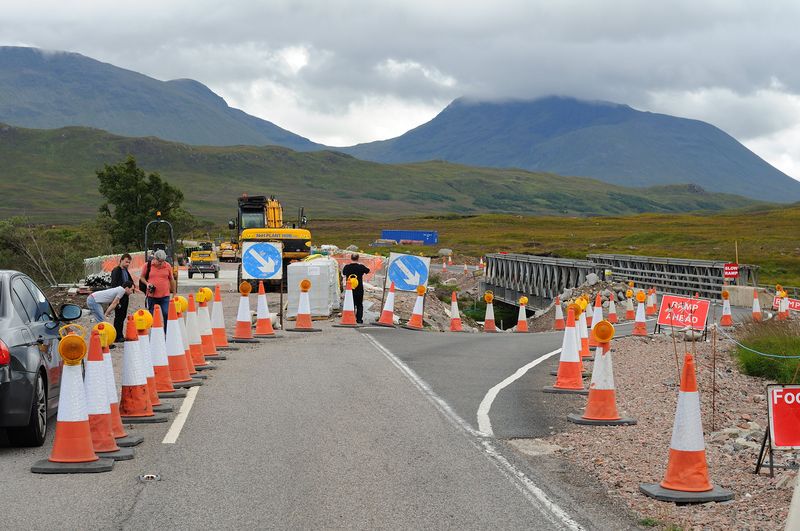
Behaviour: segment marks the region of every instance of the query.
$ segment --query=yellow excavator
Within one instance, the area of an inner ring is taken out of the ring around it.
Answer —
[[[281,242],[283,246],[283,277],[286,278],[286,269],[289,263],[302,260],[310,255],[311,245],[311,234],[307,228],[307,220],[302,206],[298,211],[298,217],[296,222],[290,224],[284,223],[283,210],[281,203],[273,196],[250,196],[243,194],[238,200],[238,208],[237,219],[229,221],[229,228],[237,232],[236,240],[238,249],[242,250],[246,242],[266,241],[271,242]],[[268,280],[264,282],[266,288],[274,289],[282,284],[280,280]],[[242,282],[242,263],[238,266],[237,285]],[[250,281],[254,288],[257,288],[257,281]]]

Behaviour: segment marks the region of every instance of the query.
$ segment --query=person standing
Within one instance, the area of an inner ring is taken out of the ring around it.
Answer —
[[[342,274],[346,282],[351,275],[355,275],[358,281],[358,285],[352,291],[356,313],[356,320],[359,324],[363,323],[363,297],[364,293],[363,282],[363,276],[370,273],[370,269],[359,262],[359,255],[355,253],[351,255],[351,262],[343,267]]]
[[[129,282],[133,283],[133,279],[128,271],[132,260],[131,254],[126,253],[121,256],[118,266],[111,271],[111,288],[117,287]],[[116,342],[123,342],[124,338],[126,318],[129,302],[129,295],[126,293],[115,307],[114,318],[114,327],[116,331]]]
[[[101,322],[108,321],[108,316],[119,304],[122,298],[131,294],[134,290],[133,282],[129,280],[119,286],[100,291],[94,292],[87,297],[87,306],[96,322]],[[108,305],[107,309],[103,309],[104,304]]]
[[[166,252],[160,249],[154,253],[153,257],[147,264],[139,281],[140,287],[146,296],[146,308],[152,313],[157,303],[161,308],[162,315],[168,315],[169,304],[170,296],[175,294],[176,290],[176,282],[173,273],[172,266],[166,260]],[[166,330],[166,319],[164,323]]]

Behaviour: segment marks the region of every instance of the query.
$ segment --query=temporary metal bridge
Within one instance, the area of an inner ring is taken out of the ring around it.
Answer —
[[[717,298],[723,286],[723,272],[725,262],[627,255],[597,254],[588,255],[589,260],[578,260],[518,254],[500,254],[487,255],[486,265],[485,288],[494,292],[495,298],[509,304],[516,304],[521,295],[548,300],[563,292],[565,288],[576,287],[582,284],[589,273],[595,273],[602,278],[609,274],[614,280],[623,281],[633,280],[640,287],[654,287],[665,292],[690,295],[697,293],[702,297]],[[738,285],[756,285],[759,266],[739,264],[739,277],[734,282]]]

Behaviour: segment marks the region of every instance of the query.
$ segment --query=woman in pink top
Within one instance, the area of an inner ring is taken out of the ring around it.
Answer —
[[[176,290],[176,285],[171,265],[166,260],[166,253],[162,250],[157,250],[152,259],[145,267],[141,279],[146,296],[146,307],[152,313],[156,303],[161,307],[162,315],[168,315],[169,302],[170,296],[174,294]],[[166,320],[163,321],[166,329]]]

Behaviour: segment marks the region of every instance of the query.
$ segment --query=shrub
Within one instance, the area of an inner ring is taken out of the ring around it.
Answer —
[[[764,322],[753,322],[744,326],[738,334],[738,339],[745,347],[761,352],[781,356],[800,356],[800,324],[793,322],[782,322],[771,320]],[[761,377],[781,383],[791,383],[798,371],[800,359],[765,357],[738,346],[735,354],[738,359],[740,370],[747,375]]]

